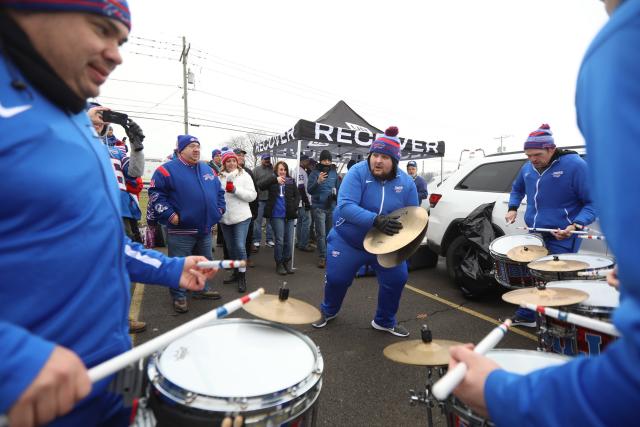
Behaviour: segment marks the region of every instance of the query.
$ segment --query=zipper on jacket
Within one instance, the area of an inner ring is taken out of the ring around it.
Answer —
[[[566,216],[566,218],[570,226],[573,222],[569,219],[569,215],[567,210],[566,208],[564,209]]]
[[[386,181],[383,181],[382,186],[382,197],[380,206],[379,210],[378,215],[380,215],[382,211],[385,197],[385,187]]]
[[[547,169],[540,174],[534,166],[533,168],[539,175],[539,177],[536,183],[536,192],[534,196],[534,204],[536,212],[534,216],[534,219],[533,228],[536,228],[536,224],[538,212],[538,206],[537,199],[539,191],[539,183],[542,177],[547,171],[551,169],[554,164],[559,160],[557,159],[551,163]]]

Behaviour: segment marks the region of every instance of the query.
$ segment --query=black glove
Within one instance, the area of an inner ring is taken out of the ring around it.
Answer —
[[[305,204],[303,204],[305,211],[310,211],[311,209],[311,205],[307,203]]]
[[[377,229],[390,236],[398,234],[403,227],[402,223],[397,220],[400,217],[393,217],[385,215],[378,215],[374,220],[373,224]]]
[[[144,147],[142,143],[145,137],[142,130],[139,125],[132,120],[128,118],[128,123],[126,127],[124,127],[126,133],[129,138],[132,149],[137,152],[143,150]]]

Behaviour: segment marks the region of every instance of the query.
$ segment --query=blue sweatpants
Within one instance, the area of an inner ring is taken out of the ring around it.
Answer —
[[[385,268],[379,265],[375,255],[369,253],[364,250],[354,248],[341,238],[338,233],[332,230],[327,239],[327,246],[326,269],[324,299],[320,307],[325,316],[333,316],[338,313],[348,289],[351,285],[358,270],[363,264],[369,264],[376,274],[379,286],[378,293],[378,304],[374,321],[381,326],[391,328],[395,326],[397,322],[395,316],[398,310],[400,298],[408,277],[408,269],[405,262],[393,268]]]

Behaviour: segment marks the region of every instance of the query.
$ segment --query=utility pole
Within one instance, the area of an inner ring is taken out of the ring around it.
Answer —
[[[180,59],[183,65],[183,89],[184,111],[184,124],[185,134],[188,134],[188,128],[189,124],[188,115],[188,83],[187,60],[190,48],[190,43],[187,47],[186,38],[184,35],[182,38],[183,43],[183,47]]]
[[[492,138],[495,140],[500,140],[500,146],[497,151],[500,153],[504,152],[505,150],[504,146],[503,145],[503,140],[507,138],[514,136],[512,135],[500,135],[502,136]]]

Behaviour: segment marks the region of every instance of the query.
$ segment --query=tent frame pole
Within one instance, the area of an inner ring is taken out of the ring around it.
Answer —
[[[440,180],[440,184],[442,184],[443,180],[443,168],[444,160],[444,156],[441,156],[441,169]]]
[[[299,224],[298,218],[296,218],[294,224],[294,231],[291,237],[291,266],[292,270],[295,270],[294,264],[296,244],[297,228]],[[295,181],[296,190],[298,190],[298,184],[300,164],[301,146],[301,140],[298,139],[297,144],[297,153],[295,174],[294,183]]]

